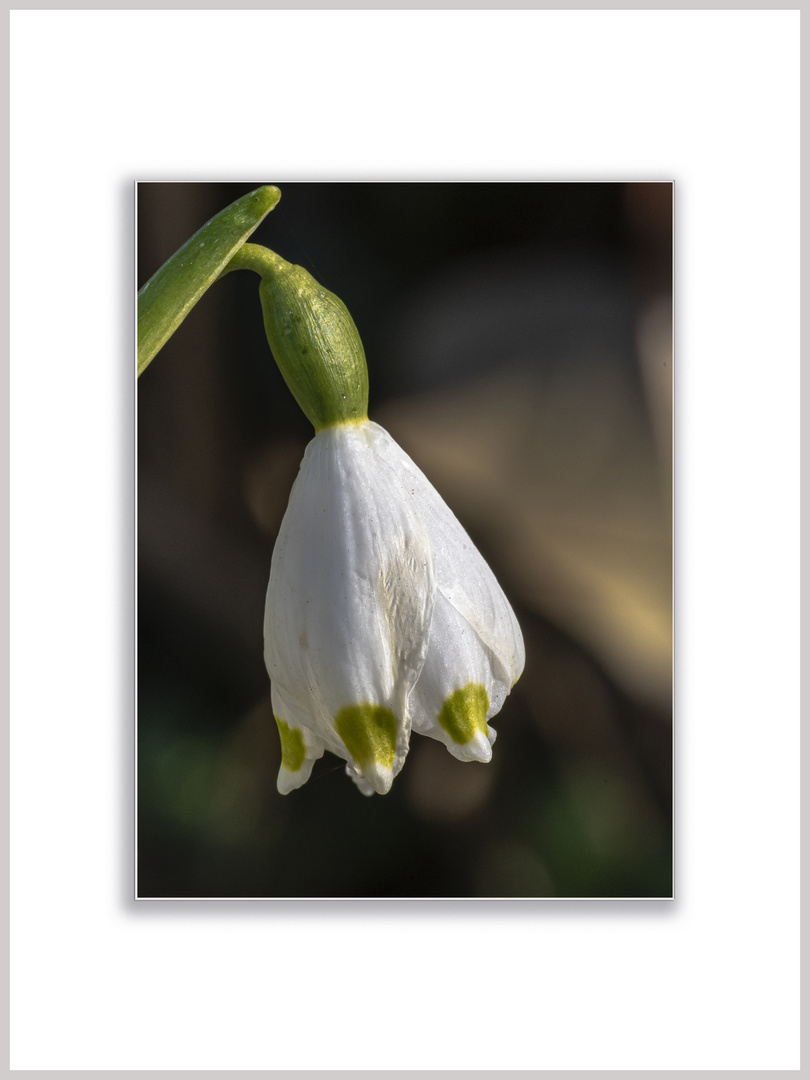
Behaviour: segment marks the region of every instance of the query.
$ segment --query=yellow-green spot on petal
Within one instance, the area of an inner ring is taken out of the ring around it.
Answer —
[[[394,760],[395,754],[397,730],[397,720],[392,711],[374,704],[361,704],[344,707],[335,717],[335,729],[358,767],[364,769],[375,763],[390,769]]]
[[[481,684],[470,682],[464,687],[453,692],[446,700],[437,718],[440,725],[456,743],[463,745],[469,742],[479,732],[487,736],[487,714],[489,703],[488,695],[485,687]]]
[[[275,717],[279,732],[282,751],[282,766],[293,772],[298,771],[303,765],[305,758],[305,746],[303,736],[300,730],[291,727],[285,722],[277,717]]]

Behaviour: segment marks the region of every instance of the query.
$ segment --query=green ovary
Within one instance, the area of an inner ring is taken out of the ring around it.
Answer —
[[[478,732],[487,737],[487,714],[489,703],[488,695],[485,687],[481,684],[470,682],[464,687],[453,692],[446,700],[437,718],[439,724],[450,736],[454,742],[462,745],[471,741]]]
[[[300,730],[292,728],[281,719],[275,717],[280,737],[282,752],[282,766],[288,770],[294,772],[298,771],[304,763],[305,757],[305,746],[303,736]]]
[[[397,720],[393,712],[381,706],[370,704],[361,704],[344,707],[335,717],[335,728],[339,736],[359,768],[363,769],[374,763],[390,768],[394,760],[395,754],[397,730]]]

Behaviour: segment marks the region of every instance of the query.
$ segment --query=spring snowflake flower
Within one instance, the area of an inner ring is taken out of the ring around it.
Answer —
[[[487,721],[497,713],[524,666],[524,647],[517,619],[490,569],[448,507],[415,464],[381,426],[368,421],[336,424],[320,431],[308,446],[274,550],[265,615],[265,658],[272,685],[272,701],[284,751],[277,786],[284,794],[307,781],[314,761],[327,749],[346,761],[346,771],[364,794],[386,793],[404,763],[412,730],[439,740],[461,761],[489,761],[495,733]]]
[[[246,255],[263,274],[260,292],[267,338],[283,377],[317,432],[306,451],[273,552],[264,623],[265,658],[283,753],[277,787],[283,795],[307,782],[314,762],[327,750],[346,761],[346,770],[363,794],[387,793],[406,758],[412,731],[439,740],[461,761],[489,761],[496,732],[488,725],[523,670],[525,649],[517,620],[493,574],[461,525],[423,474],[383,428],[367,419],[368,381],[364,352],[354,322],[340,299],[322,289],[303,268],[292,266],[271,252],[245,245]]]

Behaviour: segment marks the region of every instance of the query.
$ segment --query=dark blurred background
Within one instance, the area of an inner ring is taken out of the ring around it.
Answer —
[[[273,543],[311,429],[280,378],[264,336],[255,274],[236,272],[211,288],[138,382],[138,895],[142,897],[668,897],[672,889],[671,578],[671,414],[672,184],[666,183],[286,183],[267,177],[248,184],[144,183],[138,186],[138,287],[205,221],[262,182],[278,183],[283,199],[251,238],[305,268],[346,303],[361,333],[369,366],[371,418],[386,426],[444,496],[495,571],[520,620],[526,643],[526,670],[494,722],[498,736],[491,765],[459,763],[438,743],[414,735],[406,765],[387,796],[361,797],[335,757],[324,755],[305,787],[282,798],[274,788],[280,753],[262,655],[263,608]]]

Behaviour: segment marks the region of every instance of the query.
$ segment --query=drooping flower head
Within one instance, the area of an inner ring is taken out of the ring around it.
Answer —
[[[490,761],[495,732],[489,725],[524,668],[524,646],[517,620],[492,572],[445,502],[419,469],[383,428],[367,419],[368,384],[363,349],[353,322],[343,303],[320,287],[304,270],[278,260],[260,287],[267,337],[283,376],[317,431],[303,459],[273,553],[264,624],[265,658],[283,751],[277,789],[283,794],[307,782],[314,762],[327,750],[346,761],[346,770],[363,794],[386,793],[405,762],[412,730],[438,740],[460,761]]]

